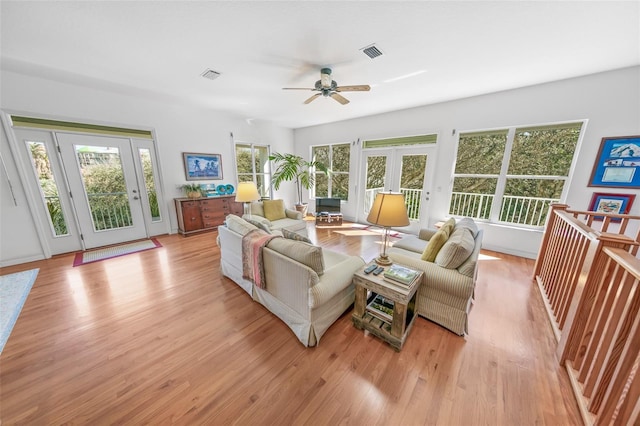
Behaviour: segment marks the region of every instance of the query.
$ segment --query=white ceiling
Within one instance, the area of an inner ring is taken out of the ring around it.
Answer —
[[[297,128],[536,84],[640,64],[640,2],[542,1],[420,1],[346,1],[254,1],[140,1],[118,2],[72,1],[4,1],[0,2],[1,26],[1,64],[3,69],[157,99],[190,103],[237,113],[247,119],[268,120],[287,127]],[[312,87],[324,65],[333,68],[333,78],[341,85],[371,84],[371,91],[343,93],[352,102],[344,106],[331,99],[322,97],[307,105],[302,104],[313,92],[280,90],[284,87]],[[360,51],[374,42],[385,54],[371,60]],[[223,74],[213,82],[199,76],[208,67]]]

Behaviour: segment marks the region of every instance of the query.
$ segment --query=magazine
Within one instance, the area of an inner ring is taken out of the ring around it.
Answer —
[[[409,268],[395,264],[393,264],[385,271],[383,275],[386,279],[397,282],[407,285],[411,284],[415,278],[419,275],[419,272]]]
[[[367,304],[366,310],[374,316],[384,321],[391,322],[393,317],[393,301],[386,299],[380,295],[376,295],[376,297]]]

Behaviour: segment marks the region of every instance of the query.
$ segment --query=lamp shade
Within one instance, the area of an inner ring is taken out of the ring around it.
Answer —
[[[235,201],[240,202],[249,202],[258,200],[261,198],[257,188],[254,182],[240,182],[238,185]]]
[[[372,207],[367,218],[368,222],[384,227],[392,227],[405,226],[410,225],[405,203],[404,195],[400,193],[386,193],[382,192],[377,194]]]

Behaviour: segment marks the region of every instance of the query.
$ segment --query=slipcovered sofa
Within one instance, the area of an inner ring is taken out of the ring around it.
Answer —
[[[354,302],[355,293],[352,278],[355,271],[364,266],[364,260],[356,256],[351,256],[325,249],[303,241],[308,239],[285,229],[280,233],[294,239],[275,236],[262,249],[264,280],[261,288],[252,281],[243,277],[243,265],[243,237],[251,233],[268,234],[252,224],[234,215],[228,215],[224,225],[218,228],[218,243],[221,253],[221,273],[235,282],[253,298],[286,323],[304,346],[316,346],[326,331]]]
[[[417,292],[417,313],[459,335],[468,334],[468,317],[472,302],[477,275],[479,254],[482,242],[483,231],[479,229],[471,218],[463,218],[457,222],[452,218],[444,224],[440,230],[421,229],[418,236],[412,235],[404,237],[387,250],[389,257],[395,262],[424,272],[423,281]]]
[[[281,230],[285,228],[304,236],[307,236],[306,222],[303,219],[303,214],[297,211],[285,208],[283,200],[264,200],[250,203],[250,207],[249,214],[244,214],[242,218],[253,223],[268,232],[272,232],[275,230]]]

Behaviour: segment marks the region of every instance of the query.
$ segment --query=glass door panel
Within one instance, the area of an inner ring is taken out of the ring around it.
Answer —
[[[123,228],[132,226],[131,208],[126,188],[124,173],[122,167],[120,150],[116,147],[74,145],[80,170],[80,174],[88,202],[94,231],[99,231]]]
[[[424,180],[427,162],[427,154],[413,155],[401,155],[400,192],[404,194],[407,211],[410,220],[414,221],[419,220],[421,204],[423,197],[423,192]]]
[[[54,236],[63,236],[69,234],[67,222],[62,206],[58,184],[56,181],[49,158],[49,154],[46,146],[44,142],[26,141],[27,146],[31,159],[36,177],[38,179],[41,195],[45,203],[52,232]]]
[[[149,215],[152,222],[157,222],[162,220],[161,214],[158,201],[158,192],[156,188],[156,184],[151,154],[150,150],[147,148],[139,148],[138,152],[139,154],[139,159],[142,165],[146,192],[146,198],[149,209]]]
[[[388,164],[390,160],[390,156],[387,154],[369,152],[364,155],[365,161],[365,175],[363,179],[365,183],[363,205],[363,210],[365,217],[369,212],[377,193],[388,189],[386,185],[388,181],[387,177],[387,173],[389,169]]]

